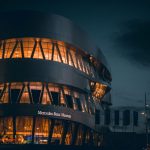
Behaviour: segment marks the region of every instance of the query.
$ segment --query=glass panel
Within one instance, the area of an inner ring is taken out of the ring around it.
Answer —
[[[82,144],[82,140],[83,134],[82,126],[80,125],[78,129],[77,137],[75,145],[76,144],[77,145],[81,145]]]
[[[65,106],[66,106],[65,98],[62,90],[60,92],[60,105]]]
[[[30,103],[30,99],[28,89],[26,84],[22,95],[20,101],[20,103]]]
[[[71,145],[72,141],[72,137],[74,132],[74,123],[69,123],[69,127],[66,135],[65,141],[65,145]]]
[[[39,103],[40,96],[41,92],[41,90],[32,90],[34,89],[31,90],[33,101],[35,104]]]
[[[73,101],[71,96],[69,95],[65,95],[67,102],[68,106],[71,108],[73,108]]]
[[[90,142],[90,129],[87,129],[86,132],[85,140],[85,144],[91,143]]]
[[[0,121],[0,142],[4,144],[10,144],[15,143],[15,140],[13,138],[13,121],[12,117],[10,117],[2,118],[1,116]]]
[[[5,58],[10,58],[10,56],[14,47],[16,43],[16,39],[8,39],[10,40],[6,40],[5,52],[4,57]]]
[[[58,53],[58,51],[56,47],[56,44],[54,47],[54,53],[53,60],[59,62],[61,62],[60,57]]]
[[[42,118],[37,118],[36,120],[35,127],[34,142],[36,144],[47,144],[48,142],[48,136],[49,132],[50,120]]]
[[[21,47],[19,42],[19,40],[16,48],[13,54],[12,58],[22,58]]]
[[[55,125],[53,131],[51,142],[54,144],[60,144],[62,139],[61,140],[62,136],[63,128],[62,121],[57,121],[59,120],[55,121]]]
[[[59,42],[58,41],[59,44],[58,45],[61,55],[63,62],[63,63],[67,64],[66,50],[66,47],[63,45],[65,44],[63,44]]]
[[[11,96],[10,94],[11,101],[12,103],[16,103],[18,99],[20,93],[20,89],[11,89]]]
[[[42,42],[42,47],[45,55],[45,59],[50,60],[51,60],[52,54],[52,43],[50,42]]]
[[[51,92],[51,93],[53,100],[54,105],[59,105],[59,93],[55,92]]]
[[[0,41],[0,59],[2,59],[3,51],[3,41]]]
[[[6,88],[0,100],[2,104],[3,103],[8,103],[9,101],[9,95],[8,90],[9,92],[8,87],[9,87],[7,83],[6,86]]]
[[[24,38],[23,41],[24,53],[24,57],[27,58],[31,58],[31,55],[33,50],[34,44],[35,42],[33,38]]]
[[[85,97],[84,95],[80,94],[80,101],[82,109],[82,111],[86,112],[85,111],[87,112],[87,106],[86,102]]]
[[[39,45],[39,41],[37,41],[37,43],[36,48],[34,53],[33,58],[43,59],[42,53]]]
[[[73,62],[76,68],[77,68],[77,64],[76,59],[75,50],[70,49],[71,57],[72,55]]]
[[[51,104],[51,102],[48,92],[46,88],[44,88],[44,90],[42,100],[42,104]]]
[[[31,117],[17,117],[16,120],[16,144],[22,144],[31,143],[32,137],[32,132],[33,118]]]
[[[75,98],[76,103],[77,101],[78,108],[81,112],[82,110],[82,105],[81,107],[80,99],[79,98]]]

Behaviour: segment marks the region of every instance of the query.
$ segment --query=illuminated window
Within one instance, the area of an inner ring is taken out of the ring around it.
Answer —
[[[62,121],[57,121],[59,120],[55,121],[55,125],[53,131],[51,142],[55,144],[60,144],[62,139],[63,128]]]
[[[6,117],[2,118],[1,116],[0,121],[0,140],[3,144],[12,143],[12,145],[15,141],[13,138],[13,121],[12,117]]]
[[[69,123],[69,127],[66,135],[65,141],[65,145],[71,145],[72,143],[73,133],[74,135],[75,124],[73,123]]]
[[[31,143],[32,139],[32,132],[33,118],[31,117],[24,116],[22,117],[16,117],[16,144],[22,144]]]
[[[52,97],[50,96],[50,92],[49,94],[48,88],[46,88],[44,87],[43,95],[42,100],[42,102],[40,103],[48,105],[52,104]]]
[[[4,87],[2,91],[1,90],[2,94],[0,98],[0,103],[8,103],[9,101],[9,91],[8,93],[9,89],[9,85],[8,84],[4,84],[3,83]]]
[[[48,142],[48,136],[49,132],[50,120],[42,118],[36,118],[35,128],[34,139],[34,143],[37,144],[47,144]]]
[[[76,145],[82,145],[83,131],[81,124],[78,129],[76,141]]]
[[[30,91],[29,90],[28,84],[26,82],[23,89],[22,97],[21,95],[20,103],[26,103],[30,104],[31,102],[31,100],[29,94]]]

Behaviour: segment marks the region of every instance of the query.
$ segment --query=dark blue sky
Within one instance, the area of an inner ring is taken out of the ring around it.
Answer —
[[[17,0],[0,0],[0,11],[21,10],[36,10],[53,13],[64,16],[70,19],[77,24],[83,28],[97,44],[101,48],[109,63],[111,67],[113,80],[112,85],[112,95],[113,105],[126,105],[131,106],[144,104],[144,92],[150,92],[150,38],[150,1],[148,0],[107,0],[50,0],[23,0],[25,1]],[[150,95],[148,98],[150,104]]]

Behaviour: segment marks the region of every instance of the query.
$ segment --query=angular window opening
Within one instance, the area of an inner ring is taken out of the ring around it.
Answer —
[[[62,90],[64,89],[60,90],[60,105],[65,106],[66,106],[65,96],[63,91]]]
[[[75,100],[77,103],[78,108],[81,112],[82,110],[82,108],[81,103],[79,98],[75,98]]]
[[[53,104],[55,105],[59,105],[59,93],[57,92],[51,92],[51,93],[53,100]]]
[[[51,101],[52,103],[52,98],[50,98],[50,93],[47,92],[49,92],[48,89],[44,88],[42,99],[42,102],[40,103],[45,104],[52,104]]]
[[[15,49],[12,55],[12,58],[22,58],[21,46],[19,41],[18,41]]]
[[[73,108],[73,100],[71,95],[65,95],[67,102],[68,106],[71,108]]]
[[[27,38],[26,40],[26,38],[22,40],[24,51],[24,57],[27,58],[31,58],[32,53],[35,42],[33,38]]]
[[[39,44],[39,40],[36,45],[35,52],[34,50],[33,58],[43,59],[42,51],[40,45]]]
[[[25,87],[21,96],[20,103],[26,103],[30,104],[31,102],[28,89],[27,85],[25,85]]]
[[[1,97],[0,100],[1,103],[9,103],[9,88],[8,84],[5,84],[4,87],[3,91],[1,92],[3,92]]]
[[[12,103],[17,103],[19,96],[21,90],[19,89],[11,89],[10,92],[10,98]]]
[[[11,55],[13,50],[14,49],[16,44],[16,40],[14,39],[10,40],[7,40],[6,43],[7,44],[3,44],[3,48],[4,54],[3,53],[4,57],[5,58],[10,58]]]
[[[61,55],[63,63],[67,64],[67,59],[66,52],[66,48],[63,44],[58,42],[60,44],[58,44]]]
[[[41,91],[42,90],[33,90],[32,88],[31,92],[33,101],[35,104],[38,104],[40,99]]]
[[[56,44],[54,44],[54,52],[53,59],[54,61],[61,62],[61,58],[59,57],[61,57],[59,53],[59,51],[56,46]]]
[[[50,42],[44,42],[40,43],[42,44],[43,51],[45,56],[45,59],[50,60],[51,60],[52,54],[52,43]]]

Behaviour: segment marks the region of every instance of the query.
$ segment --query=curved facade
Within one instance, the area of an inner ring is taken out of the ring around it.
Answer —
[[[107,108],[110,103],[111,76],[110,69],[104,57],[99,48],[95,47],[85,33],[77,26],[67,19],[56,15],[52,15],[35,12],[14,12],[0,14],[2,23],[0,25],[0,66],[1,70],[0,75],[0,142],[5,144],[9,143],[22,144],[28,143],[43,144],[83,145],[86,144],[100,146],[101,136],[100,124],[96,124],[96,112],[98,112],[100,108],[100,104]]]

